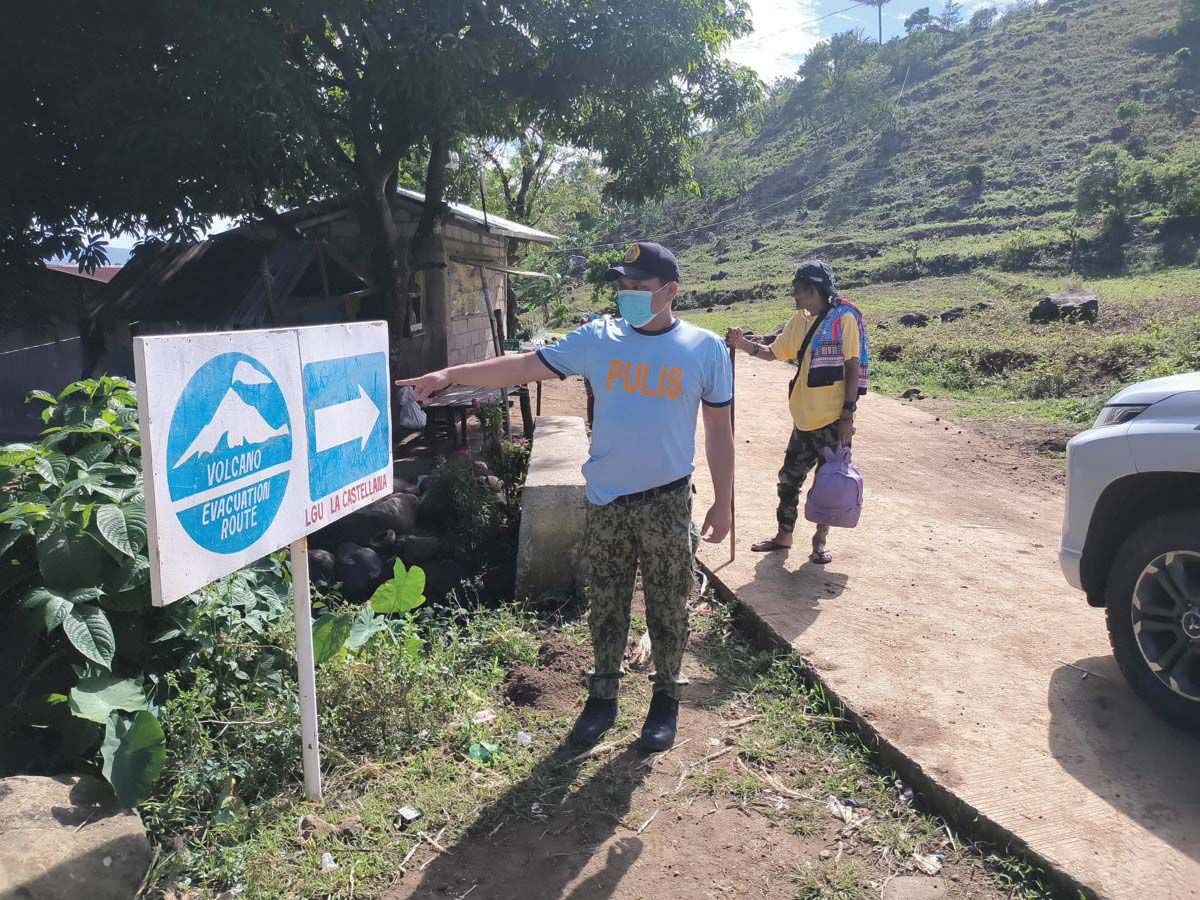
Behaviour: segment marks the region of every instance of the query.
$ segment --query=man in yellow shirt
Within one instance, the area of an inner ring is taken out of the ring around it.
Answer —
[[[798,363],[800,369],[790,388],[789,404],[794,425],[778,480],[777,534],[750,547],[755,553],[791,548],[798,515],[800,490],[809,473],[822,462],[822,450],[851,443],[858,397],[866,391],[867,350],[864,325],[860,311],[840,297],[833,272],[825,262],[816,260],[803,263],[797,270],[792,286],[797,312],[770,347],[748,340],[741,329],[729,328],[726,339],[729,346],[757,357]],[[812,539],[811,562],[824,565],[833,559],[827,548],[828,525],[818,524]]]

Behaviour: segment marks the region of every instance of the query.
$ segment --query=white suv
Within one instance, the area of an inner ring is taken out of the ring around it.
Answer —
[[[1131,687],[1162,717],[1200,734],[1200,372],[1151,380],[1121,390],[1105,407],[1093,427],[1068,443],[1066,512],[1058,557],[1067,581],[1085,592],[1091,606],[1104,607],[1113,653]]]

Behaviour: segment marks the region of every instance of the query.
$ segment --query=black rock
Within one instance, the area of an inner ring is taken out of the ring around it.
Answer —
[[[940,318],[943,323],[958,321],[965,317],[966,313],[965,309],[958,307],[941,313]]]
[[[923,391],[919,388],[909,388],[902,393],[901,398],[909,400],[918,399],[924,399]]]
[[[329,582],[333,580],[335,564],[334,554],[325,549],[311,549],[308,551],[309,571],[310,579],[314,582]]]
[[[383,557],[393,552],[396,546],[397,536],[393,530],[387,529],[372,537],[368,542],[368,546]]]
[[[341,540],[365,545],[382,532],[390,530],[399,535],[412,533],[416,528],[418,497],[407,493],[396,493],[349,515],[335,526],[337,534]]]
[[[407,565],[422,564],[442,553],[443,545],[439,538],[432,536],[409,535],[398,539],[396,543],[396,553]]]
[[[1065,294],[1051,295],[1039,301],[1030,312],[1029,319],[1031,323],[1049,323],[1058,321],[1079,322],[1096,322],[1099,311],[1099,302],[1096,295],[1080,291]]]
[[[725,279],[729,277],[729,273],[723,270],[721,270],[711,275],[710,276],[710,281],[720,281]]]
[[[383,569],[383,560],[376,551],[347,541],[339,546],[335,559],[335,576],[337,581],[341,582],[347,598],[357,601],[365,601],[373,589],[380,582]]]
[[[915,313],[917,314],[906,314],[900,318],[900,324],[905,327],[914,327],[923,328],[928,324],[929,318],[926,314]]]
[[[975,304],[970,307],[971,311],[979,312],[989,310],[993,308],[993,304],[985,302],[981,302]]]
[[[753,239],[751,242],[751,252],[759,252],[765,248],[765,244],[761,241],[757,239]]]

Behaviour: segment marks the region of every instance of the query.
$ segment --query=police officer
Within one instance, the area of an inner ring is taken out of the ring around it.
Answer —
[[[630,245],[622,263],[608,270],[605,280],[618,282],[619,317],[598,317],[537,354],[501,357],[446,369],[396,384],[412,386],[421,401],[451,384],[496,387],[579,374],[591,383],[596,402],[589,458],[583,467],[588,499],[584,548],[585,580],[595,664],[589,680],[589,697],[569,737],[576,747],[592,746],[615,722],[636,572],[641,569],[654,665],[653,696],[639,743],[647,751],[663,751],[674,744],[681,687],[687,682],[680,668],[688,633],[687,600],[693,584],[694,535],[691,478],[693,472],[697,412],[703,407],[707,455],[715,497],[699,532],[706,541],[720,543],[730,529],[733,474],[732,373],[724,342],[713,333],[678,319],[672,310],[681,277],[675,255],[657,243],[641,242]]]

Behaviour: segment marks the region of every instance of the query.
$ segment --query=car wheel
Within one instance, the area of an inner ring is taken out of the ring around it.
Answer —
[[[1130,535],[1119,550],[1109,575],[1106,592],[1106,617],[1110,641],[1119,666],[1134,691],[1161,717],[1191,732],[1200,734],[1200,511],[1167,514],[1147,522]]]

